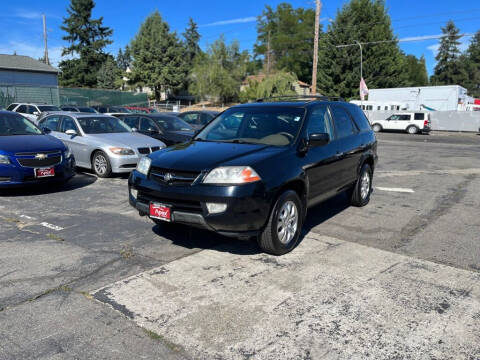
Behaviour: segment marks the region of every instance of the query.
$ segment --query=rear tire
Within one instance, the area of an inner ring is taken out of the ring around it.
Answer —
[[[407,128],[407,132],[410,134],[414,134],[418,133],[419,129],[415,126],[410,126]]]
[[[268,223],[263,231],[258,238],[258,245],[264,252],[275,255],[281,255],[290,252],[297,244],[301,233],[305,209],[297,193],[292,190],[288,190],[281,195],[277,200],[271,212]]]
[[[372,127],[372,128],[374,132],[378,132],[382,131],[382,126],[379,124],[374,124]]]
[[[351,203],[353,206],[362,207],[369,203],[370,197],[372,190],[372,183],[373,173],[372,169],[369,164],[364,164],[361,169],[356,183],[351,191]]]
[[[112,172],[112,170],[110,162],[108,156],[102,151],[96,151],[92,159],[92,166],[93,170],[98,177],[102,178],[106,178],[110,176]]]

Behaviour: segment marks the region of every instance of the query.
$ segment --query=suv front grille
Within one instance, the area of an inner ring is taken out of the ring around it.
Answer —
[[[43,159],[29,158],[17,158],[18,163],[22,166],[24,167],[28,167],[35,168],[53,166],[61,163],[62,159],[62,155],[54,155],[52,156],[47,156],[47,157]]]
[[[197,178],[200,174],[200,172],[190,171],[183,171],[173,170],[155,167],[152,167],[150,171],[150,179],[158,182],[163,184],[174,185],[191,185]]]

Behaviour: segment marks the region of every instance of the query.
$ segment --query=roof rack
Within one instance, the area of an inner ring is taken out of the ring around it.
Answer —
[[[262,98],[256,99],[256,102],[263,102],[266,100],[277,100],[281,99],[298,100],[303,100],[308,99],[311,101],[319,100],[324,101],[345,101],[344,98],[335,96],[313,95],[285,95],[283,96],[277,96]]]

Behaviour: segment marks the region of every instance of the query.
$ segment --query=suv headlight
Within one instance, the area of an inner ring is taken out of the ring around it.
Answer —
[[[128,148],[116,147],[112,147],[108,149],[114,154],[117,155],[135,155],[135,153],[132,149]]]
[[[147,157],[142,157],[137,164],[136,170],[140,173],[146,175],[148,175],[148,173],[150,169],[151,163],[151,159]]]
[[[260,176],[249,166],[228,166],[224,167],[219,167],[214,169],[210,171],[203,181],[203,183],[210,184],[241,184],[255,182],[261,180]]]
[[[10,164],[10,161],[8,156],[4,155],[0,155],[0,164]]]

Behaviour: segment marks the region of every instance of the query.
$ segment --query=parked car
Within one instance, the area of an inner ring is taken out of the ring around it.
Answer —
[[[167,146],[188,141],[194,136],[194,129],[187,123],[178,117],[171,115],[167,115],[160,113],[156,113],[154,114],[117,114],[116,116],[125,122],[129,126],[136,129],[141,133],[163,141]]]
[[[130,111],[124,107],[120,106],[111,106],[105,105],[107,106],[93,106],[94,109],[99,113],[107,114],[120,113],[130,113]]]
[[[341,101],[331,101],[326,97],[309,97],[309,100],[245,104],[232,107],[221,114],[196,135],[191,142],[175,145],[143,158],[129,177],[129,203],[143,215],[147,215],[157,223],[170,222],[182,223],[214,231],[224,235],[242,238],[257,237],[259,246],[266,252],[278,255],[291,251],[298,242],[307,209],[343,191],[347,191],[352,205],[363,206],[369,202],[372,186],[372,178],[377,159],[377,141],[366,117],[358,106]]]
[[[200,129],[204,126],[219,114],[219,112],[202,110],[203,111],[191,111],[180,113],[176,115],[191,125],[194,129]]]
[[[126,109],[133,113],[141,113],[145,114],[156,113],[159,112],[154,109],[155,108],[144,107],[126,106],[125,107]]]
[[[44,133],[30,121],[15,112],[5,111],[0,111],[0,188],[30,184],[41,184],[54,181],[59,182],[67,182],[75,173],[75,161],[68,147],[58,139]]]
[[[7,108],[7,110],[12,111],[19,113],[31,121],[36,123],[38,117],[41,113],[62,110],[58,106],[45,104],[18,103],[11,103]]]
[[[39,127],[61,140],[68,145],[75,157],[77,166],[93,170],[98,177],[107,177],[114,173],[123,173],[132,171],[141,157],[163,148],[165,144],[157,140],[135,132],[120,120],[114,117],[101,114],[93,114],[62,112],[57,112],[42,118],[39,122]]]
[[[426,112],[403,112],[393,114],[385,120],[378,120],[372,121],[372,127],[375,132],[379,132],[385,130],[404,131],[410,134],[424,133],[428,133],[431,129],[430,114]]]
[[[93,113],[98,113],[94,108],[85,106],[67,105],[63,105],[60,107],[62,111],[76,112]]]

